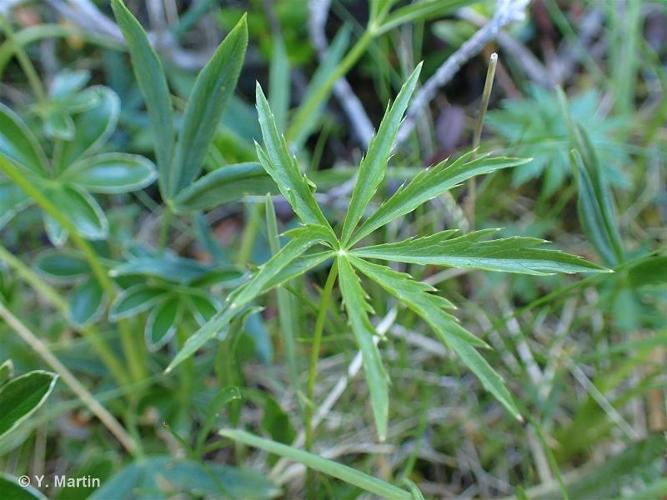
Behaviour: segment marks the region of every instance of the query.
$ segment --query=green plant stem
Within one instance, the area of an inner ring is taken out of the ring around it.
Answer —
[[[116,294],[115,286],[94,250],[90,245],[80,234],[74,225],[48,198],[45,194],[41,192],[21,170],[4,157],[0,156],[0,170],[29,196],[50,216],[55,220],[68,232],[73,243],[79,248],[90,267],[98,282],[109,298],[113,300]],[[136,348],[134,337],[124,321],[119,321],[118,326],[125,356],[133,376],[137,380],[145,378],[146,372],[142,351]]]
[[[31,286],[41,295],[54,305],[64,317],[69,314],[69,307],[67,303],[56,290],[46,283],[35,273],[7,250],[4,246],[0,245],[0,260],[6,262],[17,274],[22,279]],[[78,328],[80,332],[90,341],[102,361],[109,369],[119,385],[124,385],[130,382],[124,369],[116,356],[95,328],[89,325]]]
[[[317,373],[317,368],[323,331],[326,318],[326,314],[330,304],[332,292],[337,276],[337,263],[334,261],[321,294],[319,307],[313,336],[306,393],[306,397],[304,417],[305,422],[305,449],[308,451],[312,450],[314,431],[312,422],[314,413],[314,396]],[[309,469],[307,473],[306,483],[309,490],[312,494],[315,488],[313,472]]]
[[[173,219],[174,213],[169,204],[166,204],[162,216],[159,238],[159,246],[160,250],[165,250],[168,242],[169,232],[170,226]]]
[[[14,33],[9,20],[3,16],[0,16],[0,23],[4,32],[8,40],[12,45],[19,63],[27,78],[31,88],[39,104],[44,104],[47,99],[46,93],[39,76],[33,65],[22,46],[15,40]]]
[[[58,359],[38,337],[30,330],[0,301],[0,315],[11,328],[60,376],[63,381],[72,391],[107,428],[128,452],[134,455],[140,454],[140,449],[138,444],[107,409],[98,402],[95,398],[79,381]]]
[[[480,144],[484,121],[490,98],[494,80],[498,57],[497,53],[493,52],[490,57],[481,101],[479,114],[477,119],[473,137],[473,159],[476,159],[476,151]],[[466,211],[471,231],[474,227],[475,223],[475,212],[477,193],[476,180],[473,176],[468,182],[468,195],[466,199]]]
[[[181,415],[182,421],[189,424],[188,413],[192,403],[191,399],[193,387],[194,371],[193,358],[189,358],[182,363],[179,373],[180,379],[180,396],[182,408],[181,409]],[[184,345],[188,337],[187,331],[179,325],[177,327],[176,336],[181,348]]]
[[[346,55],[326,81],[310,98],[299,107],[286,133],[286,137],[288,141],[292,140],[296,137],[315,110],[331,91],[336,81],[347,73],[361,57],[375,36],[376,32],[369,28],[364,33],[357,41],[350,51]]]
[[[245,265],[250,259],[253,247],[254,247],[261,221],[263,209],[262,204],[256,203],[250,206],[248,210],[249,212],[248,221],[244,230],[236,262],[239,265]]]

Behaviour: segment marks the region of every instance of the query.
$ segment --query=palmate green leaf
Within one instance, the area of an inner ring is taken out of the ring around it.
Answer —
[[[257,297],[269,289],[269,286],[276,286],[276,277],[307,250],[312,246],[329,241],[331,229],[315,225],[307,225],[288,232],[287,234],[292,238],[281,250],[259,268],[253,278],[235,290],[228,298],[223,308],[201,328],[187,340],[183,347],[169,365],[166,371],[171,371],[176,366],[192,355],[207,342],[223,332],[234,318],[243,311],[245,307]],[[305,272],[310,268],[302,267],[299,272]],[[292,274],[285,279],[294,277],[298,274]]]
[[[120,112],[120,99],[114,91],[107,87],[95,86],[87,90],[97,96],[96,105],[76,115],[73,119],[76,132],[72,141],[63,142],[62,150],[56,168],[57,172],[63,172],[73,165],[77,160],[85,155],[90,155],[99,149],[107,140],[116,127]]]
[[[174,161],[170,175],[168,197],[173,198],[183,189],[191,184],[201,171],[202,165],[211,141],[220,121],[225,105],[233,93],[244,61],[247,44],[247,24],[245,14],[219,46],[210,60],[198,75],[185,109],[183,125],[176,147]]]
[[[412,498],[410,493],[391,484],[368,475],[356,469],[302,450],[253,435],[245,431],[232,429],[223,429],[218,432],[222,436],[247,445],[267,451],[300,463],[312,469],[344,481],[381,498],[392,499],[404,499],[408,500]]]
[[[257,163],[238,163],[240,164],[229,165],[219,168],[205,175],[189,186],[181,190],[174,200],[174,208],[180,212],[211,209],[223,203],[238,200],[248,195],[263,195],[267,193],[276,194],[278,190],[274,182],[267,174],[263,167]]]
[[[46,371],[36,370],[15,378],[4,384],[0,389],[0,438],[4,436],[17,427],[43,404],[53,389],[57,379],[57,375]]]
[[[394,103],[390,106],[382,120],[378,131],[371,141],[366,155],[361,162],[356,183],[354,187],[346,216],[343,225],[341,240],[343,245],[347,245],[357,224],[363,215],[366,207],[384,178],[387,166],[401,121],[417,84],[422,65],[420,63],[412,73],[401,89]]]
[[[473,152],[468,152],[452,162],[448,159],[416,175],[410,182],[403,186],[378,208],[378,210],[365,220],[355,233],[350,243],[354,244],[377,229],[399,217],[410,213],[424,203],[446,192],[454,187],[475,176],[490,173],[501,169],[508,168],[523,164],[531,160],[514,158],[484,156],[474,160]]]
[[[436,265],[537,275],[547,275],[557,273],[599,272],[610,271],[574,255],[568,254],[558,250],[538,248],[545,240],[523,237],[515,237],[487,240],[497,229],[486,229],[455,237],[456,231],[443,231],[430,236],[409,239],[400,242],[376,245],[352,250],[352,254],[359,257],[425,265]]]
[[[169,191],[168,178],[174,147],[173,115],[170,95],[166,79],[161,62],[150,44],[145,32],[138,21],[127,8],[121,0],[112,0],[112,8],[117,22],[127,43],[136,80],[144,97],[154,137],[154,148],[159,174],[159,182],[162,195],[166,197]]]
[[[458,338],[458,337],[451,336],[444,339],[446,343],[459,357],[462,361],[477,377],[481,382],[485,389],[493,395],[513,416],[519,420],[523,420],[515,403],[502,378],[477,351],[474,347]]]
[[[131,192],[141,189],[151,184],[156,179],[156,173],[153,163],[141,156],[121,153],[108,153],[89,157],[79,162],[68,170],[62,179],[89,192],[110,194]]]
[[[486,343],[473,335],[460,325],[455,317],[444,310],[456,308],[450,301],[433,293],[436,289],[426,283],[414,280],[409,274],[398,272],[388,267],[375,264],[350,256],[350,263],[357,269],[384,288],[387,292],[393,295],[426,321],[436,333],[441,342],[448,336],[453,335],[474,346],[481,347],[489,347]]]
[[[350,325],[356,341],[362,355],[362,360],[366,381],[369,389],[372,409],[379,441],[385,441],[387,432],[389,399],[387,374],[384,369],[378,347],[373,340],[375,332],[368,315],[372,310],[366,299],[366,294],[348,259],[344,256],[339,256],[337,260],[340,288]]]
[[[0,103],[0,154],[11,160],[19,166],[35,174],[42,175],[46,174],[48,162],[44,153],[39,143],[29,129],[16,113],[6,106]]]
[[[266,151],[257,145],[258,155],[260,162],[269,175],[273,178],[281,193],[292,207],[295,213],[304,224],[318,225],[330,228],[329,223],[326,219],[316,201],[313,192],[313,185],[300,170],[296,158],[290,154],[286,141],[279,133],[272,113],[260,85],[256,86],[256,103],[263,140]]]

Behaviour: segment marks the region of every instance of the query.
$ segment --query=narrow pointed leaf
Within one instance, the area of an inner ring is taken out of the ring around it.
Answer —
[[[378,131],[371,141],[366,155],[361,162],[356,182],[344,222],[342,233],[342,240],[345,245],[348,241],[362,216],[369,202],[374,195],[378,187],[384,178],[387,166],[401,121],[416,87],[421,69],[421,63],[413,72],[401,89],[395,101],[389,108],[382,120]]]
[[[482,383],[485,389],[491,393],[516,419],[523,420],[515,403],[502,378],[476,350],[473,346],[456,337],[448,337],[446,342],[452,350],[453,349],[463,362],[477,377]]]
[[[349,45],[351,30],[347,23],[338,32],[326,51],[304,93],[303,98],[290,123],[286,136],[290,144],[299,150],[315,130],[316,126],[321,120],[325,104],[331,93],[332,87],[330,80],[333,74],[337,71]]]
[[[68,171],[66,177],[67,181],[92,193],[124,193],[139,190],[151,184],[156,179],[156,172],[153,164],[147,158],[137,155],[118,153],[99,154],[85,159]]]
[[[37,140],[17,114],[5,105],[0,103],[0,154],[15,162],[19,166],[33,173],[41,175],[45,175],[47,170],[47,159]]]
[[[159,181],[161,191],[164,197],[169,191],[168,178],[172,158],[174,140],[173,117],[171,99],[165,75],[160,60],[150,44],[145,32],[138,21],[127,8],[121,0],[112,0],[112,7],[117,22],[127,43],[136,80],[144,97],[154,137],[154,149],[159,172]]]
[[[577,174],[578,186],[578,208],[579,218],[585,233],[599,254],[608,265],[614,266],[624,261],[624,254],[623,247],[617,224],[613,199],[594,149],[586,132],[582,127],[577,127],[578,149],[571,152],[571,161]]]
[[[267,285],[273,281],[281,272],[313,245],[327,241],[330,236],[329,229],[319,226],[305,226],[289,232],[293,238],[276,254],[264,264],[260,268],[250,281],[240,287],[228,297],[223,309],[210,319],[207,323],[188,339],[183,347],[169,365],[166,371],[170,371],[176,366],[192,355],[207,342],[225,331],[231,321],[244,310],[246,306],[258,296],[267,291]]]
[[[246,19],[244,15],[222,42],[210,60],[198,75],[185,110],[183,125],[176,148],[169,194],[169,198],[173,198],[196,178],[200,172],[212,138],[219,124],[225,105],[233,93],[244,61],[247,44],[247,26]]]
[[[290,94],[290,63],[282,34],[278,32],[274,34],[272,42],[272,52],[270,68],[269,91],[270,106],[274,114],[278,131],[284,131],[286,126],[289,108]]]
[[[248,195],[263,195],[268,193],[277,194],[278,190],[274,182],[267,174],[263,167],[257,163],[240,163],[219,168],[205,175],[189,186],[181,190],[174,200],[175,208],[180,211],[208,210],[227,202],[239,200]]]
[[[313,185],[300,170],[296,159],[290,154],[286,141],[278,132],[272,112],[261,88],[258,83],[256,91],[256,104],[265,148],[265,152],[258,147],[258,156],[263,167],[276,183],[279,190],[292,207],[295,213],[304,224],[313,224],[330,227],[315,199],[313,191]]]
[[[377,229],[397,218],[410,213],[424,203],[444,193],[474,176],[486,174],[502,169],[523,164],[531,160],[513,158],[485,156],[477,159],[473,158],[472,152],[463,155],[452,162],[446,160],[417,174],[411,181],[403,186],[380,206],[378,210],[365,220],[356,232],[352,240],[353,244],[357,242]]]
[[[241,430],[225,429],[219,431],[220,435],[244,444],[267,451],[300,463],[312,469],[344,481],[379,497],[394,500],[404,499],[408,500],[412,497],[410,493],[391,484],[368,475],[350,467],[305,451],[270,440],[259,437]]]
[[[489,347],[486,343],[473,335],[460,325],[455,317],[444,310],[446,308],[454,308],[453,304],[446,299],[434,294],[435,288],[425,283],[414,280],[410,275],[398,272],[388,267],[375,264],[351,256],[350,261],[354,267],[384,288],[387,292],[394,296],[423,318],[435,332],[441,341],[449,336],[455,336],[474,346],[481,347]]]
[[[371,323],[368,315],[371,309],[366,299],[366,294],[348,259],[344,257],[338,257],[339,283],[350,326],[362,355],[362,361],[367,385],[369,389],[372,408],[379,440],[384,441],[387,433],[389,400],[387,376],[384,369],[379,351],[373,340],[375,329]]]
[[[608,270],[574,255],[568,254],[558,250],[539,248],[546,242],[540,239],[523,237],[513,237],[484,241],[497,230],[487,229],[452,238],[452,231],[446,231],[430,236],[405,240],[400,242],[377,245],[353,250],[353,254],[360,257],[426,265],[434,265],[539,275],[547,275],[557,273],[597,272],[608,272]]]

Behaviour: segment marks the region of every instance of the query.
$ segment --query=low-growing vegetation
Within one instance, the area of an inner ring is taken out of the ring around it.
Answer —
[[[0,499],[305,498],[485,498],[660,499],[667,495],[666,405],[667,315],[666,69],[667,4],[656,0],[428,0],[191,2],[176,0],[23,0],[0,2],[0,441]]]

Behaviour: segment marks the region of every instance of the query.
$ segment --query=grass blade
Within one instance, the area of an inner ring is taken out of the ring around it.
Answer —
[[[257,436],[241,430],[223,429],[218,432],[222,436],[247,445],[267,451],[300,463],[310,468],[341,480],[382,498],[393,499],[411,499],[411,494],[404,490],[345,465],[321,457],[308,452]]]
[[[344,221],[341,240],[344,246],[348,243],[354,229],[361,218],[369,202],[384,178],[387,166],[401,121],[417,84],[421,68],[421,63],[412,73],[401,89],[395,101],[389,108],[382,120],[378,131],[371,141],[368,151],[359,167],[358,177],[353,191],[348,210]]]

